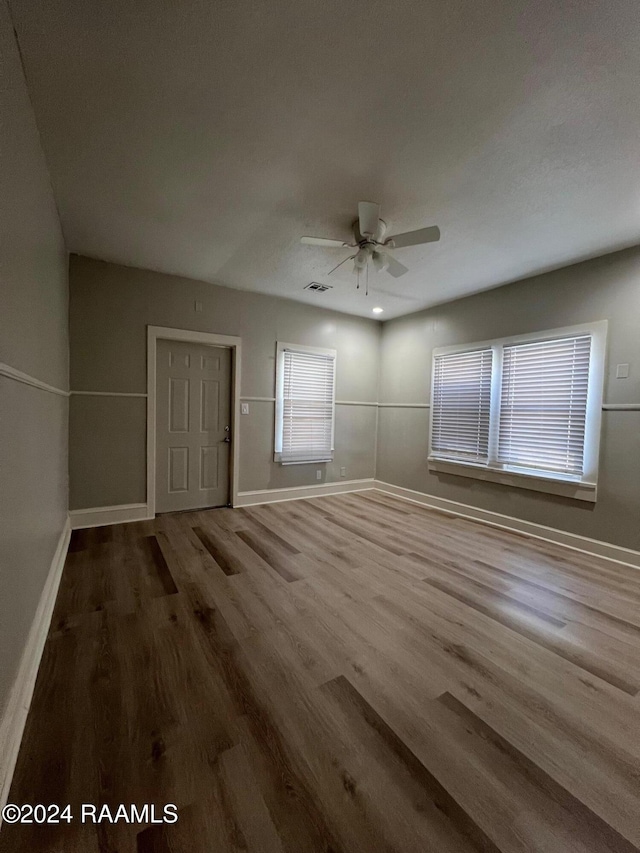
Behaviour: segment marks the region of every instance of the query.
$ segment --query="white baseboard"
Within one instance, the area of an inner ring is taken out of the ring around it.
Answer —
[[[307,486],[238,492],[236,507],[248,506],[333,495],[349,492],[360,491],[374,488],[374,479],[368,479],[340,481]]]
[[[66,520],[55,551],[30,631],[11,693],[0,722],[0,812],[7,801],[22,737],[33,694],[37,675],[49,627],[67,553],[71,531],[70,522]]]
[[[494,527],[526,534],[533,537],[565,546],[574,550],[596,556],[636,568],[640,568],[640,552],[612,544],[487,510],[376,480],[374,487],[379,490],[407,500],[463,518],[474,520]]]
[[[147,504],[132,504],[73,510],[69,512],[71,526],[73,530],[91,527],[145,520],[152,518]]]
[[[374,488],[374,479],[365,479],[361,480],[346,480],[315,485],[276,489],[239,492],[235,506],[240,507],[344,493]],[[133,504],[92,508],[69,511],[71,530],[151,519],[148,504]]]

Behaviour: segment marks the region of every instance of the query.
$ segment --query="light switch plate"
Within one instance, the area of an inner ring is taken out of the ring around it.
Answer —
[[[197,312],[202,312],[203,308],[202,302],[200,301],[195,301],[194,304],[194,311]]]
[[[616,379],[625,379],[629,377],[629,369],[630,365],[628,364],[618,364],[616,368]]]
[[[249,413],[249,403],[247,402],[242,402],[241,405],[241,414],[244,415],[248,415]]]

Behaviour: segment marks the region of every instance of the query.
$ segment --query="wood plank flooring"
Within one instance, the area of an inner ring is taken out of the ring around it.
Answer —
[[[177,824],[94,823],[2,825],[0,853],[160,853],[248,851],[259,853],[466,853],[470,851],[627,852],[640,846],[640,571],[430,510],[375,491],[251,508],[175,514],[144,522],[74,532],[10,795],[10,803],[69,803],[78,817],[81,803],[155,805],[158,815],[166,803],[177,804]]]

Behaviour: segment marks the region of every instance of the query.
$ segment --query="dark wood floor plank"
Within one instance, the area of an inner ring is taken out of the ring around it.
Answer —
[[[306,762],[289,743],[274,715],[273,705],[279,694],[274,690],[270,680],[266,685],[267,690],[260,690],[260,682],[263,672],[252,667],[250,657],[245,655],[232,643],[227,649],[219,666],[228,689],[243,712],[244,734],[241,739],[250,756],[258,778],[263,795],[286,850],[334,850],[338,853],[346,851],[317,801],[305,772]],[[205,645],[220,644],[219,634],[202,633],[201,638]]]
[[[228,796],[242,832],[246,840],[247,849],[264,851],[264,853],[284,853],[282,843],[260,790],[244,747],[240,744],[221,755],[219,764],[221,777],[228,792]]]
[[[145,543],[150,560],[149,573],[151,581],[157,583],[159,587],[158,595],[175,595],[178,591],[168,566],[160,544],[156,535],[153,534],[143,537],[142,541]]]
[[[337,844],[348,853],[368,853],[373,850],[383,853],[394,853],[413,848],[418,844],[425,849],[438,849],[445,853],[462,853],[458,849],[448,846],[432,847],[431,834],[422,823],[408,818],[417,816],[412,804],[403,800],[403,792],[382,782],[375,759],[363,753],[347,738],[339,720],[317,690],[309,691],[300,681],[292,684],[287,674],[277,667],[269,656],[258,659],[247,653],[247,672],[256,692],[262,695],[274,729],[279,732],[290,766],[296,772],[296,784],[303,787],[315,801],[318,817],[325,826],[331,826]],[[271,812],[277,812],[280,798],[276,799],[280,785],[274,785],[272,774],[261,780]],[[396,807],[394,815],[383,812],[392,797]],[[289,845],[287,830],[281,832],[287,848],[297,849],[297,845]],[[287,818],[292,805],[291,799],[284,805]],[[405,821],[398,817],[397,811],[402,811]],[[382,787],[387,797],[380,797]]]
[[[86,529],[76,529],[71,532],[68,551],[69,554],[84,550],[88,547],[89,537],[89,530],[85,528]]]
[[[637,770],[640,760],[637,738],[639,709],[636,700],[601,681],[599,685],[592,677],[578,678],[566,668],[543,663],[530,642],[504,636],[497,647],[493,641],[493,628],[471,618],[461,631],[459,617],[452,619],[445,616],[446,604],[437,604],[429,615],[424,612],[425,600],[407,599],[401,605],[395,592],[388,600],[378,602],[394,624],[403,624],[402,629],[421,650],[426,662],[425,679],[433,667],[437,678],[448,677],[451,684],[471,701],[479,703],[510,732],[510,739],[615,828],[626,827],[623,834],[635,843],[640,842],[640,827],[627,819],[635,811],[640,792]],[[606,794],[602,786],[602,777],[608,780]]]
[[[37,679],[30,713],[27,720],[18,762],[15,769],[9,802],[20,804],[48,803],[71,804],[76,815],[82,802],[93,802],[99,795],[96,773],[97,766],[94,728],[82,724],[87,712],[87,689],[98,653],[97,632],[106,615],[103,611],[94,615],[99,625],[89,625],[84,621],[47,641]],[[63,823],[46,825],[10,824],[4,822],[0,831],[0,852],[7,853],[18,851],[71,851],[75,853],[102,853],[94,826]]]
[[[570,613],[596,620],[594,624],[602,627],[615,628],[634,639],[640,636],[640,614],[632,621],[614,613],[607,607],[607,600],[586,595],[578,591],[561,590],[551,583],[534,582],[521,577],[518,573],[475,559],[466,567],[455,566],[457,570],[470,571],[475,573],[479,571],[489,578],[497,578],[512,588],[516,588],[520,596],[528,594],[530,600],[540,601],[546,609],[557,608],[561,612],[567,613],[568,619]],[[616,609],[615,603],[612,609]]]
[[[568,832],[567,843],[580,841],[586,850],[596,849],[613,853],[633,853],[638,849],[558,783],[553,778],[497,732],[454,696],[448,692],[441,695],[438,700],[458,717],[468,729],[499,752],[510,764],[509,775],[520,774],[542,794],[546,802],[540,806],[546,809],[558,807],[558,821]],[[492,755],[492,768],[497,764],[496,757]]]
[[[239,576],[227,577],[188,525],[175,524],[167,530],[164,518],[165,529],[158,530],[157,536],[170,569],[181,591],[180,595],[188,601],[200,601],[204,607],[214,607],[219,609],[230,626],[235,636],[249,636],[261,627],[253,611],[249,612],[246,599],[240,596],[230,581]]]
[[[358,520],[349,521],[345,520],[334,513],[327,520],[327,528],[330,529],[332,525],[339,527],[351,534],[358,539],[363,539],[376,546],[397,556],[406,552],[402,549],[397,547],[382,536],[370,529],[365,525],[356,521]]]
[[[522,613],[523,617],[528,617],[559,629],[566,628],[566,622],[540,608],[520,600],[517,596],[506,594],[472,577],[459,573],[453,575],[456,580],[452,580],[452,572],[451,568],[442,569],[431,562],[418,555],[408,554],[407,559],[413,560],[426,572],[431,575],[436,571],[436,577],[425,577],[423,581],[444,590],[445,586],[449,588],[454,583],[456,591],[468,591],[475,602],[470,605],[488,614],[495,615],[506,611]],[[437,585],[442,582],[442,586]]]
[[[389,498],[384,494],[372,489],[365,492],[360,492],[354,493],[350,496],[360,505],[370,509],[371,505],[382,508],[385,513],[391,517],[400,518],[404,520],[413,513],[413,506],[393,498]]]
[[[521,603],[543,612],[565,623],[584,624],[635,644],[640,636],[640,627],[615,615],[608,613],[597,604],[590,604],[545,585],[526,580],[517,574],[497,567],[481,560],[465,561],[448,559],[438,560],[436,555],[427,556],[408,553],[404,559],[415,561],[416,565],[425,567],[423,574],[438,570],[441,576],[458,579],[464,579],[479,583],[516,599]]]
[[[470,843],[471,849],[491,853],[499,853],[499,848],[469,816],[438,780],[424,765],[387,723],[353,686],[347,678],[340,676],[324,685],[323,689],[344,708],[355,711],[374,732],[384,745],[401,763],[422,788],[435,809],[446,817],[454,831],[465,841]]]
[[[326,534],[326,518],[315,510],[310,501],[302,500],[289,503],[277,503],[270,505],[252,508],[253,513],[267,526],[272,526],[281,532],[286,531],[287,538],[301,552],[309,552],[318,553],[323,550],[340,548],[349,544],[352,538],[346,531],[340,531],[336,529],[329,539]]]
[[[535,626],[516,619],[494,606],[486,604],[470,595],[455,588],[452,584],[448,584],[436,579],[426,579],[426,583],[452,597],[463,604],[474,609],[538,644],[589,673],[619,689],[631,696],[637,695],[640,689],[638,682],[616,672],[614,666],[598,659],[598,656],[588,652],[580,645],[574,644],[568,639],[550,630],[545,632]]]
[[[193,530],[195,534],[218,565],[226,575],[231,575],[238,574],[240,569],[233,557],[220,541],[216,541],[213,536],[206,532],[199,526],[195,526]]]
[[[640,596],[634,591],[621,593],[610,585],[604,575],[601,583],[593,585],[591,577],[577,579],[568,560],[551,560],[526,546],[509,547],[509,540],[501,543],[494,538],[474,543],[473,537],[485,528],[473,523],[470,534],[465,535],[463,529],[453,527],[451,518],[446,522],[430,519],[428,525],[421,524],[418,530],[412,522],[408,524],[410,534],[406,540],[412,546],[405,550],[419,553],[421,557],[456,567],[461,563],[466,567],[474,565],[487,566],[519,581],[530,582],[540,588],[557,592],[571,598],[589,603],[597,600],[601,610],[621,616],[632,624],[640,625]]]
[[[276,548],[281,550],[284,554],[291,555],[299,554],[299,550],[283,537],[285,531],[280,528],[278,532],[261,521],[257,512],[251,509],[242,509],[238,511],[242,518],[246,520],[249,528],[259,535],[261,539]]]
[[[508,580],[473,563],[470,567],[449,562],[444,566],[424,557],[410,554],[403,559],[412,561],[432,578],[426,581],[464,600],[471,606],[531,638],[538,636],[543,644],[554,640],[584,660],[596,670],[621,675],[626,684],[640,683],[640,662],[636,657],[638,629],[623,620],[614,620],[595,608],[588,608],[577,602],[515,580]],[[545,629],[545,623],[563,629],[559,636]]]
[[[428,663],[439,658],[436,648],[445,650],[448,659],[467,669],[473,664],[478,671],[488,675],[495,670],[495,680],[502,680],[508,675],[521,681],[539,700],[552,698],[564,712],[570,714],[573,702],[583,705],[583,714],[573,722],[589,722],[594,729],[608,730],[614,738],[627,739],[635,719],[629,717],[630,709],[636,707],[636,697],[632,697],[607,682],[579,669],[575,665],[540,645],[531,641],[433,587],[418,582],[411,590],[400,587],[389,589],[385,596],[376,596],[370,601],[400,633],[410,636],[423,645]],[[640,742],[636,746],[640,755]],[[635,751],[636,745],[628,744]]]
[[[631,695],[640,684],[640,574],[629,567],[407,502],[383,492],[368,491],[261,506],[170,514],[146,521],[74,531],[10,794],[10,802],[176,803],[180,815],[177,825],[5,825],[0,833],[0,853],[228,853],[427,853],[464,853],[475,850],[625,853],[640,846],[640,695]]]
[[[253,532],[248,530],[240,530],[235,534],[244,542],[283,578],[285,581],[290,582],[301,579],[301,575],[291,568],[287,563],[287,559],[282,557],[270,542],[266,542]]]
[[[51,630],[63,627],[63,623],[71,617],[103,610],[111,602],[116,600],[115,577],[112,570],[115,553],[111,545],[98,545],[68,554],[65,566],[68,580],[60,589],[51,624]],[[88,573],[86,569],[87,563],[95,567],[94,573]]]

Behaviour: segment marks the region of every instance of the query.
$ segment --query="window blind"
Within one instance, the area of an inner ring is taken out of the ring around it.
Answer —
[[[498,448],[498,461],[504,464],[579,475],[583,475],[583,467],[591,341],[590,334],[575,337],[504,346]]]
[[[431,447],[433,454],[448,458],[459,458],[486,463],[488,456],[491,392],[492,354],[491,348],[478,351],[441,355],[435,357],[434,363]]]
[[[283,352],[282,432],[281,462],[328,461],[332,460],[334,425],[334,404],[335,356],[287,350]]]

